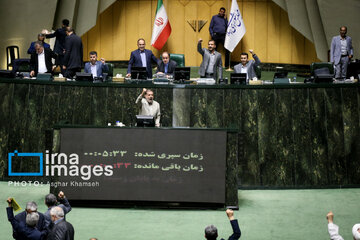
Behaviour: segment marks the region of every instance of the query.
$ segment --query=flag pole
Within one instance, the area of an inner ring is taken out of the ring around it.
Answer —
[[[233,69],[231,69],[231,52],[229,51],[229,62],[228,69],[225,70],[228,72],[233,71]],[[227,8],[229,11],[230,7],[230,0],[228,0],[227,3]],[[225,47],[224,46],[225,51],[228,51]],[[230,11],[229,12],[230,14]],[[225,53],[226,55],[226,52]]]
[[[229,62],[228,69],[225,70],[228,72],[233,71],[233,69],[231,69],[231,64],[230,66],[231,60],[231,52],[229,52]],[[224,50],[227,51],[227,49]]]

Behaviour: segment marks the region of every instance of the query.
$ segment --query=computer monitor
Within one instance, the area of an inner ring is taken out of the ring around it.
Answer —
[[[236,84],[240,85],[238,84],[246,85],[247,75],[246,73],[231,73],[230,76],[230,84]]]
[[[174,71],[174,79],[175,81],[179,81],[190,80],[190,67],[176,67]]]
[[[13,71],[7,70],[0,70],[0,77],[5,78],[13,78],[15,77],[15,73]]]
[[[274,75],[273,79],[282,79],[287,78],[288,74],[288,72],[283,71],[281,72],[275,72]]]
[[[76,72],[76,81],[91,82],[93,82],[93,75],[90,73],[80,72]]]
[[[153,116],[147,115],[136,115],[136,124],[137,122],[136,126],[139,127],[155,127],[155,120]]]
[[[131,79],[142,79],[146,80],[147,78],[147,74],[146,67],[132,67],[131,70]]]

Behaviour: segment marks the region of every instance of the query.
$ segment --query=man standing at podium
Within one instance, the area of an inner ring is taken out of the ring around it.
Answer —
[[[150,80],[152,78],[152,74],[151,61],[153,61],[157,64],[158,63],[158,59],[154,56],[151,50],[145,49],[145,39],[141,38],[137,40],[138,49],[131,52],[130,60],[129,60],[127,73],[126,77],[130,77],[131,75],[131,68],[134,67],[145,67],[147,72],[147,76]]]
[[[152,99],[154,99],[154,95],[153,91],[149,89],[143,88],[143,90],[141,94],[137,98],[135,103],[139,106],[139,115],[143,115],[150,116],[154,117],[155,121],[155,125],[156,127],[160,127],[160,104],[156,101]]]

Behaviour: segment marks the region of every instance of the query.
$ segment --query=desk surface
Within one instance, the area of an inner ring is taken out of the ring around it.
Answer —
[[[309,88],[338,88],[359,87],[360,85],[359,83],[324,83],[320,84],[310,83],[280,84],[274,84],[252,85],[232,85],[228,84],[220,85],[203,85],[181,84],[154,84],[118,83],[111,82],[101,83],[82,82],[70,81],[63,82],[53,81],[44,81],[31,79],[9,78],[0,78],[0,83],[10,83],[27,84],[56,85],[73,86],[96,87],[109,87],[132,88],[141,88],[145,87],[158,88],[183,89],[270,89]]]

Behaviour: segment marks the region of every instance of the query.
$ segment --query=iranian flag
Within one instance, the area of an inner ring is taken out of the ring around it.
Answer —
[[[161,50],[171,33],[171,26],[169,22],[165,8],[162,0],[158,0],[157,8],[156,13],[153,30],[152,34],[151,45],[156,48],[156,49]]]

